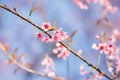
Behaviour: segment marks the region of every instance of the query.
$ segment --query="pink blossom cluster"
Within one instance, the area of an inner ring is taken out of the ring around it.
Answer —
[[[116,39],[113,35],[112,37],[108,39],[108,43],[102,42],[98,43],[94,43],[92,46],[93,49],[101,51],[99,52],[101,53],[105,53],[108,59],[107,63],[108,67],[108,71],[114,75],[114,73],[116,73],[120,72],[120,60],[119,49],[116,45],[115,47],[115,41]],[[97,39],[99,39],[99,36],[97,36]]]
[[[72,0],[73,2],[74,3],[81,9],[87,10],[88,9],[88,5],[86,4],[91,3],[93,3],[98,5],[99,4],[104,7],[104,8],[108,13],[108,11],[112,13],[116,12],[117,11],[117,7],[111,5],[110,1],[109,0]],[[84,3],[82,2],[84,1]]]
[[[115,39],[113,36],[112,37],[108,39],[108,43],[102,42],[98,43],[94,43],[92,46],[93,49],[101,51],[99,52],[101,53],[105,53],[109,59],[115,59],[115,56],[118,52],[118,48],[114,45]],[[96,37],[99,39],[99,36]]]
[[[51,77],[56,75],[54,71],[55,70],[54,67],[54,63],[52,59],[52,58],[47,55],[46,55],[42,62],[40,63],[44,66],[45,66],[44,72],[49,76]]]
[[[80,65],[79,71],[80,69],[80,73],[82,76],[86,76],[87,77],[83,80],[103,80],[102,75],[100,73],[96,72],[90,72],[86,69],[85,69],[84,65]]]
[[[53,35],[51,39],[48,35],[47,35],[43,37],[43,36],[42,32],[38,32],[34,35],[40,40],[42,40],[42,41],[47,43],[50,42],[54,41],[57,42],[64,40],[67,38],[68,38],[68,36],[66,32],[62,32],[62,31],[61,27],[60,29],[56,29],[53,31]],[[50,29],[52,29],[51,25],[49,24],[51,23],[43,23],[42,29],[47,32],[49,32]]]
[[[68,38],[68,36],[66,32],[63,32],[61,28],[60,29],[56,29],[53,32],[52,38],[49,37],[49,36],[46,35],[46,36],[43,37],[43,35],[42,32],[39,32],[34,35],[40,40],[44,42],[48,43],[48,42],[56,42],[56,46],[57,46],[57,48],[53,49],[53,53],[58,55],[57,56],[58,58],[63,58],[63,59],[66,59],[67,56],[69,56],[69,51],[59,43],[59,41],[62,41]],[[43,25],[42,28],[44,31],[49,31],[51,29],[51,26],[50,23],[43,23]],[[60,52],[60,53],[59,52]],[[59,54],[58,54],[59,53]]]

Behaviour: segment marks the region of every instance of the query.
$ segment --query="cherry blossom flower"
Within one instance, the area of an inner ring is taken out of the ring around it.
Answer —
[[[51,26],[50,23],[48,23],[44,22],[42,28],[43,30],[48,31],[50,28],[51,30]]]
[[[44,66],[45,66],[44,72],[48,75],[47,76],[53,77],[57,75],[55,73],[54,69],[55,71],[54,67],[54,63],[52,59],[52,58],[47,55],[46,55],[42,62],[40,63]]]
[[[53,62],[52,58],[50,58],[47,54],[41,63],[43,65],[47,67],[48,68],[49,67],[53,67],[54,66],[54,62]]]
[[[47,36],[43,37],[42,41],[46,43],[48,43],[50,40],[49,36],[45,35]]]
[[[102,43],[96,44],[94,43],[92,46],[92,48],[96,50],[100,50],[100,53],[102,53],[106,51],[107,44],[106,43]]]
[[[42,32],[39,32],[35,33],[35,35],[37,38],[37,39],[41,40],[42,38]]]

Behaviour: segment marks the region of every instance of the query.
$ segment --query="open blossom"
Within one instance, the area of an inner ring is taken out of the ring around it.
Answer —
[[[42,41],[46,43],[48,43],[50,40],[49,36],[45,35],[47,36],[43,37]]]
[[[48,31],[50,28],[51,30],[51,26],[50,23],[45,23],[44,21],[42,28],[43,30]]]
[[[66,48],[62,49],[61,52],[56,56],[59,58],[67,59],[65,58],[68,57],[70,53],[69,52]]]
[[[52,58],[50,58],[47,54],[41,63],[43,65],[47,67],[48,68],[49,67],[53,67],[54,66],[54,62],[53,62]]]
[[[92,48],[96,50],[100,50],[100,53],[102,53],[106,51],[107,44],[106,43],[102,43],[96,44],[94,43],[92,46]]]
[[[35,35],[37,38],[37,39],[41,40],[42,38],[42,32],[39,32],[35,33]]]

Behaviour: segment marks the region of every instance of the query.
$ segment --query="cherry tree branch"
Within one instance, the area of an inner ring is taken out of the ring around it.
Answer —
[[[68,49],[68,51],[69,51],[81,60],[87,64],[89,65],[87,66],[89,66],[96,70],[97,71],[110,80],[113,80],[110,76],[105,73],[97,67],[92,64],[80,55],[75,51],[70,48],[70,47],[63,43],[64,42],[59,41],[60,44],[64,46],[64,47]],[[12,10],[7,7],[7,6],[0,4],[0,7],[8,11],[17,16],[25,21],[29,23],[35,27],[43,32],[51,38],[52,37],[49,33],[45,31],[39,26],[34,23],[30,20],[22,16],[21,14],[17,13],[17,11],[16,10]],[[31,71],[30,71],[31,73],[33,72]],[[19,66],[21,67],[20,64]],[[28,71],[27,69],[26,71]],[[24,68],[23,67],[23,69],[24,69]],[[43,74],[42,73],[42,75],[43,75]]]
[[[48,74],[41,72],[37,71],[27,67],[27,66],[23,64],[18,61],[15,55],[17,50],[16,48],[11,55],[9,52],[9,50],[8,46],[4,45],[6,44],[0,43],[0,50],[4,52],[5,52],[5,53],[8,57],[9,58],[7,63],[12,63],[19,67],[20,68],[30,73],[35,74],[42,77],[46,77],[51,79],[54,80],[65,80],[61,77],[53,76],[49,76]]]

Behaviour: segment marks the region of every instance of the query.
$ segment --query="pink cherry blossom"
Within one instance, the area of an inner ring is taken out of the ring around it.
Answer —
[[[92,48],[96,50],[100,50],[100,53],[102,53],[106,51],[107,44],[106,43],[102,43],[96,44],[94,43],[92,46]]]
[[[48,23],[44,22],[42,28],[43,30],[48,31],[50,28],[51,30],[51,26],[50,23]]]
[[[43,37],[42,41],[46,43],[48,43],[50,40],[49,36],[45,35],[47,36]]]
[[[42,32],[39,32],[35,33],[35,35],[37,38],[37,39],[41,40],[42,38]]]
[[[66,57],[68,57],[70,53],[69,52],[66,48],[63,48],[59,54],[56,56],[59,58],[63,58],[65,61]]]
[[[47,67],[48,68],[49,67],[53,67],[54,66],[54,62],[53,62],[52,58],[50,58],[47,54],[41,63],[43,65]]]

